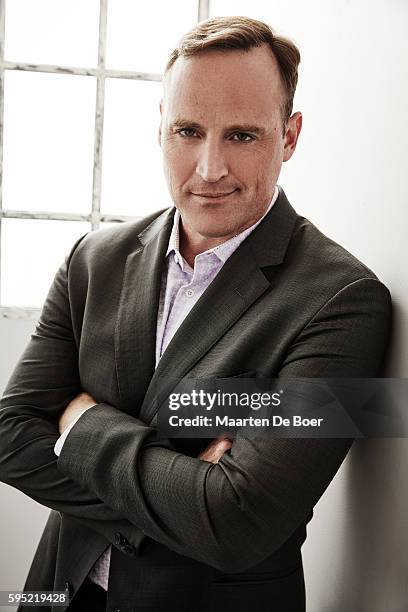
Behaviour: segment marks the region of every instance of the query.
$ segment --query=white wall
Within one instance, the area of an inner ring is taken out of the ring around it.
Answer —
[[[280,182],[295,208],[371,267],[390,289],[394,302],[394,327],[388,374],[397,377],[408,377],[408,277],[404,268],[407,260],[406,233],[408,226],[408,156],[406,151],[408,94],[407,72],[408,54],[408,3],[403,0],[324,0],[224,1],[214,1],[214,8],[220,7],[218,14],[237,13],[266,19],[278,29],[294,37],[302,51],[303,60],[295,109],[304,112],[304,128],[296,155],[285,167]],[[405,612],[408,608],[408,486],[404,468],[408,461],[407,440],[370,440],[356,443],[333,483],[317,506],[304,550],[309,612]],[[0,542],[7,555],[0,556],[0,589],[21,587],[48,511],[6,486],[0,485],[2,516],[0,524]],[[3,348],[0,366],[0,389],[4,384],[13,364],[28,338],[33,323],[18,321],[0,321],[0,342]]]

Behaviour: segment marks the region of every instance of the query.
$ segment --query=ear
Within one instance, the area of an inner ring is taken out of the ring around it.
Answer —
[[[285,131],[284,142],[284,146],[283,161],[288,161],[292,156],[295,150],[297,143],[298,138],[302,127],[302,115],[300,112],[296,112],[291,116],[287,122]]]
[[[162,130],[163,112],[163,98],[160,102],[160,109],[161,119],[158,132],[158,138],[159,144],[161,147],[161,138]]]

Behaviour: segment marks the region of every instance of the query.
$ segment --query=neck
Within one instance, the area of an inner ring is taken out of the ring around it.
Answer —
[[[193,269],[194,267],[194,261],[196,256],[227,241],[234,235],[220,237],[210,238],[198,235],[194,235],[186,229],[181,221],[179,229],[179,249],[182,256]]]

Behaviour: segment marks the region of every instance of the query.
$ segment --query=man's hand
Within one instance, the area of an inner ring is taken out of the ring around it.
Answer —
[[[96,401],[91,395],[86,392],[81,392],[67,405],[59,419],[59,431],[61,435],[67,427],[81,414],[87,409],[98,403]],[[213,463],[217,463],[224,453],[231,448],[232,442],[226,435],[222,435],[212,441],[208,446],[199,456],[199,459]]]
[[[97,404],[96,400],[89,394],[85,392],[81,392],[67,405],[63,412],[60,416],[59,421],[59,431],[61,435],[67,427],[75,420],[75,418],[81,414],[87,409]]]
[[[200,459],[213,463],[217,463],[225,452],[230,449],[232,445],[232,441],[225,435],[222,435],[212,441],[207,447],[199,456]]]

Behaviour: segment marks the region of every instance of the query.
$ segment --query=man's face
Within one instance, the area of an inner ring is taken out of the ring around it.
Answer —
[[[281,109],[284,93],[276,61],[267,45],[247,51],[224,51],[214,50],[189,58],[178,58],[166,76],[160,135],[166,176],[171,196],[182,217],[183,230],[190,239],[227,239],[255,223],[263,214],[270,203],[283,161],[291,158],[301,126],[300,112],[293,115],[284,131]]]

